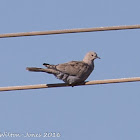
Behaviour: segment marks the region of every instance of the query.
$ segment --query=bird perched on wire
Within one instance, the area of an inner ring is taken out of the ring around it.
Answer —
[[[55,65],[53,65],[45,63],[43,65],[48,68],[44,68],[29,67],[25,68],[29,71],[38,72],[45,72],[51,74],[52,74],[57,78],[64,81],[64,82],[69,84],[71,85],[75,85],[79,83],[83,83],[88,77],[94,69],[94,61],[97,57],[98,58],[100,59],[95,52],[88,52],[85,56],[83,60],[84,61],[69,61],[71,62]]]

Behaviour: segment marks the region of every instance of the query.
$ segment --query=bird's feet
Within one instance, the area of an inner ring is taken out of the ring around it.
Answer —
[[[82,85],[86,84],[84,83],[86,82],[78,82],[80,83],[76,83],[68,84],[73,87],[75,86]]]

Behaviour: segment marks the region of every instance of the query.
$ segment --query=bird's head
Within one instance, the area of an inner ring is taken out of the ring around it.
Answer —
[[[85,56],[83,60],[84,62],[88,63],[93,62],[96,58],[100,59],[100,57],[98,57],[98,56],[95,52],[91,51],[92,52],[88,52]]]

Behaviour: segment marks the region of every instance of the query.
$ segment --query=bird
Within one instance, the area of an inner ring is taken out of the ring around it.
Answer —
[[[54,65],[53,65],[46,63],[42,64],[47,68],[28,67],[27,66],[26,70],[34,72],[45,72],[49,74],[53,74],[56,78],[62,80],[66,83],[73,86],[77,84],[83,83],[89,76],[92,72],[94,69],[94,60],[98,58],[99,60],[100,58],[96,53],[96,52],[91,51],[87,53],[82,61],[72,61],[65,63]]]

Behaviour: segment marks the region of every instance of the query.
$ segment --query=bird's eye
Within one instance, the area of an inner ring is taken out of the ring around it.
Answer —
[[[93,56],[92,54],[91,56]]]

